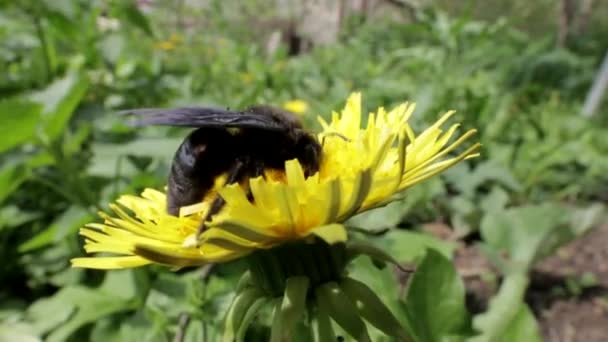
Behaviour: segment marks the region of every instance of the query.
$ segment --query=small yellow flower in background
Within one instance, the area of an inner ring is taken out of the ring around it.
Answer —
[[[157,49],[165,51],[170,51],[175,49],[182,41],[182,40],[181,36],[175,33],[172,33],[168,39],[154,44],[154,48]]]
[[[215,188],[226,201],[225,208],[210,221],[207,230],[196,240],[196,231],[209,206],[209,200],[182,209],[179,218],[166,213],[166,197],[164,193],[147,188],[140,196],[124,195],[111,207],[115,216],[102,213],[104,224],[90,224],[80,230],[80,234],[85,237],[85,249],[87,253],[107,252],[114,255],[79,258],[72,259],[73,266],[103,269],[136,267],[152,263],[181,267],[224,262],[239,258],[258,250],[269,249],[291,241],[305,240],[317,237],[329,244],[347,241],[347,228],[340,224],[357,213],[388,203],[393,195],[443,171],[462,160],[478,156],[479,143],[475,143],[453,158],[446,156],[473,135],[476,130],[469,130],[450,143],[458,127],[453,124],[445,133],[440,128],[454,113],[448,112],[430,127],[417,136],[408,123],[414,108],[413,104],[404,103],[387,112],[382,108],[369,115],[367,127],[362,128],[361,95],[357,93],[351,95],[341,113],[334,112],[330,123],[320,118],[323,130],[318,136],[323,145],[323,159],[319,173],[307,178],[297,160],[287,161],[284,176],[271,175],[250,179],[249,186],[253,200],[247,199],[247,189],[238,184],[221,187],[218,181]]]
[[[248,72],[244,72],[239,74],[240,77],[242,82],[246,84],[249,84],[253,82],[254,80],[254,75]]]
[[[308,103],[304,101],[299,99],[294,99],[296,100],[291,100],[284,103],[283,106],[284,109],[293,113],[298,114],[303,114],[308,111]]]

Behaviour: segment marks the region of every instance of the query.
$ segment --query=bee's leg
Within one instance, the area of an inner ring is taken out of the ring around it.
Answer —
[[[248,176],[251,178],[255,178],[261,176],[265,179],[266,179],[264,172],[265,167],[263,162],[259,160],[257,160],[252,162],[251,169],[251,174]],[[253,195],[251,191],[250,187],[248,187],[247,192],[247,197],[250,202],[254,201],[253,200]]]
[[[228,171],[227,179],[226,180],[225,185],[235,183],[241,179],[244,175],[248,168],[248,164],[250,163],[248,158],[238,158]],[[205,231],[206,227],[205,222],[212,218],[211,217],[219,212],[225,203],[224,199],[218,194],[211,203],[208,211],[201,223],[197,231],[197,240],[201,233]]]

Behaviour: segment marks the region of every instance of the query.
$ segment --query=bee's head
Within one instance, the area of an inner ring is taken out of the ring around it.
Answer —
[[[295,149],[297,158],[304,169],[306,176],[310,176],[319,171],[322,158],[322,147],[315,136],[301,129],[297,129],[293,132],[295,140]]]

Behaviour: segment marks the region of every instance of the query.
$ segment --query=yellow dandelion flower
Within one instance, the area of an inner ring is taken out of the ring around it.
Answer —
[[[177,34],[173,33],[167,40],[157,42],[152,46],[156,49],[166,51],[170,51],[176,49],[179,44],[181,44],[182,40],[181,36]]]
[[[255,78],[253,74],[246,72],[238,74],[240,77],[242,82],[246,84],[249,84],[253,82]]]
[[[303,114],[308,111],[308,103],[303,100],[299,99],[294,99],[296,100],[291,100],[284,103],[283,106],[284,109],[296,114]]]
[[[106,269],[132,267],[153,263],[179,267],[231,261],[259,250],[269,249],[290,242],[318,238],[329,244],[347,241],[347,229],[341,223],[356,214],[387,203],[393,195],[443,171],[462,160],[478,156],[479,143],[475,143],[456,156],[447,156],[474,134],[476,130],[470,130],[456,139],[452,139],[459,125],[453,125],[445,132],[440,128],[454,113],[449,111],[434,124],[416,136],[408,122],[414,108],[413,104],[404,103],[389,111],[380,108],[374,113],[369,114],[367,126],[362,129],[361,94],[352,94],[341,113],[334,112],[329,123],[320,118],[323,131],[317,135],[323,146],[323,159],[319,173],[307,178],[297,159],[286,162],[285,173],[281,175],[267,173],[267,177],[251,178],[247,187],[237,184],[222,187],[218,181],[215,188],[226,202],[225,208],[208,223],[208,229],[196,240],[196,230],[209,206],[209,199],[181,210],[179,218],[165,212],[166,198],[162,192],[146,189],[141,197],[128,195],[120,197],[117,205],[112,205],[115,217],[103,214],[104,224],[89,224],[79,232],[85,239],[85,250],[89,253],[107,252],[114,255],[72,259],[73,266]],[[252,200],[247,199],[250,190]]]

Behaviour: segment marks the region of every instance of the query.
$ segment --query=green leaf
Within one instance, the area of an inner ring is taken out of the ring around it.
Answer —
[[[368,229],[375,229],[392,228],[397,226],[403,218],[404,212],[404,205],[401,200],[396,202],[392,202],[385,206],[364,212],[353,217],[347,221],[347,226],[351,226],[360,227]]]
[[[153,36],[153,32],[150,24],[148,20],[144,14],[132,3],[125,3],[121,10],[122,14],[126,17],[129,22],[143,31],[148,35]]]
[[[26,241],[19,245],[18,250],[23,253],[55,243],[75,234],[77,230],[85,224],[92,221],[94,217],[90,212],[80,206],[73,205],[56,218],[50,226]]]
[[[137,173],[137,168],[123,159],[125,155],[158,157],[160,159],[170,161],[183,139],[184,138],[172,138],[150,139],[143,138],[124,144],[111,144],[99,143],[93,144],[92,149],[94,156],[88,169],[88,173],[98,176],[111,177],[115,176],[118,170],[121,175],[131,175]]]
[[[499,186],[494,186],[481,202],[480,205],[483,210],[487,212],[493,212],[503,210],[507,205],[509,201],[509,194]]]
[[[34,326],[35,331],[42,333],[53,329],[46,341],[64,341],[69,337],[78,329],[84,325],[94,322],[99,319],[117,312],[132,309],[133,305],[128,301],[105,292],[80,286],[72,286],[63,288],[50,298],[43,298],[30,307],[28,311],[28,321],[31,321]]]
[[[30,177],[33,169],[40,167],[49,165],[53,163],[53,157],[46,151],[39,151],[32,154],[20,154],[12,155],[4,160],[4,165],[0,169],[0,203],[2,203],[10,194],[18,189],[20,185]]]
[[[33,303],[28,309],[26,315],[27,321],[31,322],[32,325],[31,330],[36,333],[41,335],[50,331],[54,328],[66,322],[73,314],[76,310],[75,305],[68,303],[61,303],[54,297],[49,298],[43,298]]]
[[[5,227],[15,227],[34,220],[41,216],[41,212],[30,212],[21,210],[16,206],[12,205],[8,205],[0,208],[0,231]]]
[[[419,232],[403,230],[394,230],[377,240],[377,245],[384,249],[390,255],[400,262],[412,262],[416,261],[425,255],[427,249],[433,249],[444,255],[445,257],[450,258],[456,247],[454,243],[443,241],[431,235]]]
[[[183,341],[188,342],[194,342],[205,341],[205,339],[204,322],[199,320],[192,320],[188,325],[187,329],[185,333]]]
[[[76,108],[86,93],[89,85],[89,81],[85,76],[74,73],[70,73],[62,79],[55,81],[44,90],[31,94],[30,99],[43,105],[44,107],[42,117],[42,126],[45,137],[52,141],[58,137],[65,129]]]
[[[521,191],[522,187],[521,183],[517,180],[510,170],[502,166],[493,160],[488,160],[488,161],[481,163],[478,167],[471,171],[466,164],[459,165],[446,172],[446,178],[461,192],[467,195],[471,195],[483,184],[487,182],[497,182],[510,190],[516,192]]]
[[[480,334],[470,339],[470,342],[530,341],[541,341],[538,337],[538,329],[534,320],[523,301],[525,292],[529,281],[526,275],[522,273],[511,273],[504,279],[499,291],[491,300],[487,311],[474,317],[473,326]],[[526,338],[520,339],[508,339],[508,336],[523,336]],[[511,331],[514,329],[518,329],[518,331]],[[522,313],[522,310],[529,312]]]
[[[373,292],[379,296],[382,301],[404,327],[409,335],[413,335],[412,329],[408,325],[405,312],[402,310],[400,298],[405,294],[405,278],[405,274],[397,272],[394,268],[387,267],[380,269],[368,258],[358,258],[349,263],[349,276],[360,281],[370,288]],[[379,340],[386,337],[386,335],[373,327],[370,327],[369,332],[373,341]]]
[[[526,304],[522,303],[519,307],[519,310],[513,319],[502,337],[502,341],[512,341],[542,342],[542,339],[537,322],[532,312]]]
[[[0,323],[0,341],[8,341],[31,342],[43,342],[42,338],[33,332],[31,326],[22,323],[8,322],[4,323]]]
[[[446,257],[434,250],[429,249],[425,257],[419,265],[411,280],[404,305],[410,325],[421,341],[440,341],[447,336],[467,334],[470,330],[470,320],[465,304],[465,290],[464,285],[453,265]]]
[[[30,177],[31,171],[29,168],[23,165],[18,165],[16,166],[3,168],[0,172],[0,204],[26,180]]]
[[[128,300],[139,299],[143,302],[150,288],[150,282],[145,271],[141,269],[128,269],[126,270],[116,270],[106,273],[104,281],[98,289],[101,291],[114,294],[118,297]]]
[[[15,99],[11,100],[0,101],[0,153],[8,150],[18,145],[32,140],[35,136],[37,124],[41,114],[42,108],[40,105],[26,100]]]
[[[515,267],[527,269],[532,266],[533,262],[546,255],[547,247],[551,245],[551,251],[558,245],[549,241],[553,238],[558,238],[560,234],[568,232],[569,215],[568,210],[558,205],[550,204],[524,206],[501,211],[489,212],[481,221],[481,233],[484,240],[494,250],[508,252],[510,259]]]

